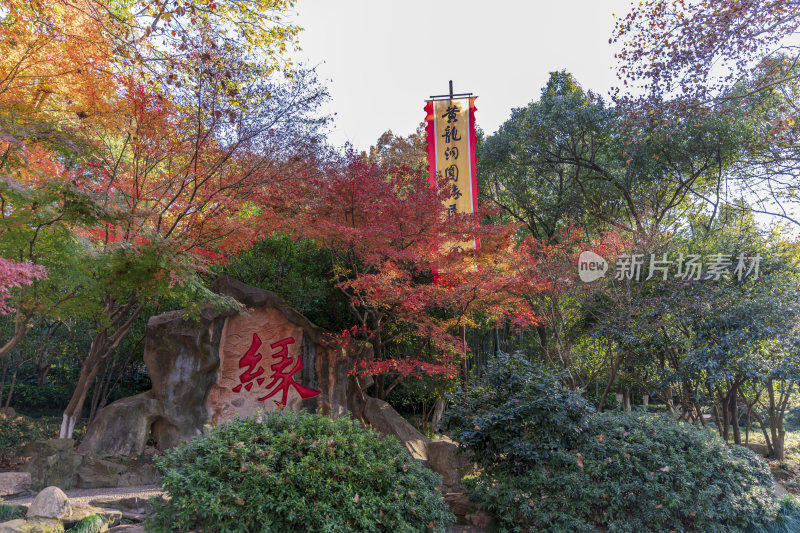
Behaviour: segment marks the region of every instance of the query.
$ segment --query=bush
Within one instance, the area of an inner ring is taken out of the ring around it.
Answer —
[[[774,522],[765,523],[752,526],[747,531],[747,533],[795,533],[800,531],[800,502],[792,496],[786,496],[780,500],[780,507]]]
[[[568,390],[562,386],[559,373],[545,366],[531,362],[523,354],[500,354],[489,362],[481,381],[472,385],[466,397],[461,392],[454,400],[454,404],[448,411],[446,427],[457,428],[456,440],[475,454],[475,460],[481,467],[499,469],[515,475],[524,472],[536,464],[547,462],[555,451],[575,446],[588,427],[588,415],[594,411],[578,391]]]
[[[0,412],[0,459],[6,459],[19,452],[21,447],[31,441],[44,438],[45,434],[41,427],[33,421],[22,416],[16,416],[10,417]]]
[[[11,404],[15,409],[24,411],[29,414],[36,412],[59,413],[68,405],[71,395],[74,390],[74,385],[66,382],[58,384],[49,383],[45,386],[40,387],[35,384],[19,382],[15,384]],[[10,385],[6,384],[3,397],[7,397],[10,390]]]
[[[774,524],[778,506],[772,495],[773,481],[766,463],[744,447],[730,447],[710,431],[679,422],[665,415],[611,413],[595,414],[581,410],[580,402],[556,379],[543,377],[544,368],[530,363],[522,364],[524,356],[509,356],[489,368],[486,383],[469,394],[472,411],[461,408],[460,418],[468,423],[460,427],[456,436],[483,460],[484,471],[464,481],[476,506],[494,515],[493,524],[501,531],[527,530],[637,532],[686,531],[721,532],[744,531],[761,524]],[[525,426],[521,413],[532,413],[536,423]],[[477,441],[478,434],[489,442],[493,452],[487,455],[487,447]],[[479,392],[488,399],[489,408],[477,402]],[[513,458],[512,464],[505,464],[503,457]],[[537,453],[520,453],[518,449],[533,450]],[[486,409],[496,409],[490,416]]]
[[[612,413],[593,416],[590,433],[576,449],[554,452],[547,463],[520,476],[510,476],[496,469],[466,483],[477,506],[496,515],[502,530],[518,531],[520,527],[548,525],[558,530],[573,531],[689,531],[720,532],[741,531],[755,524],[769,523],[775,516],[777,507],[772,495],[772,480],[767,464],[744,447],[729,447],[716,435],[662,415],[630,415]]]
[[[307,413],[269,412],[260,423],[256,418],[239,419],[208,429],[207,433],[166,453],[156,463],[163,473],[162,484],[172,499],[166,502],[154,502],[155,511],[147,523],[148,531],[158,532],[200,530],[208,532],[363,531],[442,531],[454,520],[436,489],[438,476],[412,459],[397,440],[380,436],[348,418],[332,419]]]

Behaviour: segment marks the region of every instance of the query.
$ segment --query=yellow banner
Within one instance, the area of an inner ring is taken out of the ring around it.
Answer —
[[[433,112],[435,141],[434,146],[435,151],[436,171],[441,172],[452,189],[453,197],[445,204],[449,213],[473,213],[473,184],[471,163],[473,155],[471,151],[473,147],[470,142],[471,133],[469,111],[470,99],[454,99],[433,101]]]

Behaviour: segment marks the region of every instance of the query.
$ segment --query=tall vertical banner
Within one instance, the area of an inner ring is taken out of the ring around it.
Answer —
[[[469,98],[441,98],[427,101],[425,106],[426,116],[427,148],[430,187],[438,190],[438,176],[440,172],[448,181],[448,187],[452,187],[452,197],[444,202],[449,216],[456,213],[475,213],[478,208],[478,196],[475,145],[476,141],[475,126],[475,97]],[[480,243],[476,238],[470,242],[458,243],[463,248],[477,249]]]

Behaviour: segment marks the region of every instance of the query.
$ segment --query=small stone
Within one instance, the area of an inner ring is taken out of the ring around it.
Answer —
[[[135,525],[121,525],[113,528],[109,530],[110,532],[131,533],[145,533],[145,528],[141,525],[137,524]]]
[[[58,487],[51,486],[44,489],[38,494],[30,506],[27,513],[27,517],[41,517],[59,519],[69,517],[72,511],[68,498],[64,492]]]

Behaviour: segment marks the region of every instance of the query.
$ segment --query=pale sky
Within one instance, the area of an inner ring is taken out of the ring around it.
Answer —
[[[475,122],[490,135],[509,117],[512,108],[523,106],[537,99],[550,71],[565,69],[574,74],[583,87],[605,96],[616,83],[612,45],[607,44],[614,26],[614,16],[623,17],[631,5],[630,0],[497,0],[493,2],[472,0],[297,0],[295,22],[305,30],[300,34],[301,52],[295,56],[318,68],[321,78],[326,79],[332,98],[325,111],[336,114],[329,138],[333,145],[341,145],[348,141],[358,149],[367,149],[386,129],[400,135],[411,134],[424,118],[423,103],[430,95],[447,93],[449,80],[453,79],[455,92],[471,92],[478,96]]]

